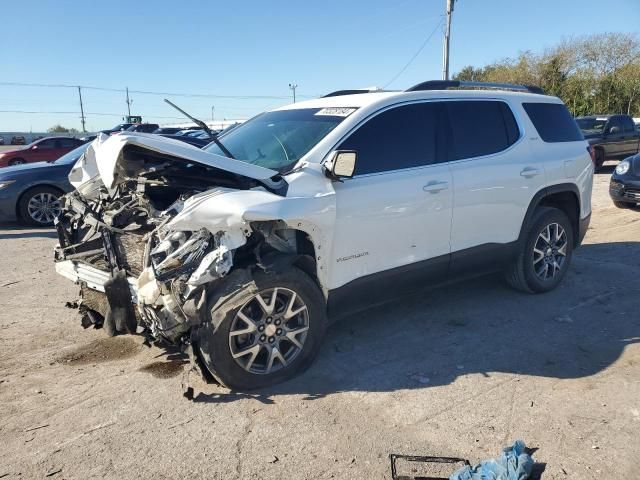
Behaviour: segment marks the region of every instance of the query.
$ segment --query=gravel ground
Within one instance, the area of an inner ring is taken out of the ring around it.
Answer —
[[[134,336],[107,338],[102,330],[82,330],[76,311],[65,307],[65,302],[75,300],[78,288],[54,273],[52,261],[53,232],[6,225],[0,228],[2,277],[0,284],[0,434],[3,441],[0,478],[115,479],[241,478],[298,479],[335,478],[389,479],[389,453],[460,456],[475,461],[496,455],[502,447],[519,438],[534,448],[544,479],[591,479],[638,478],[636,460],[640,452],[640,332],[637,272],[640,265],[640,211],[615,209],[607,195],[608,173],[596,177],[591,228],[563,285],[552,293],[534,296],[513,292],[499,279],[481,279],[430,292],[351,317],[331,328],[317,362],[301,377],[276,388],[251,394],[234,393],[193,379],[197,397],[191,403],[180,395],[185,360],[177,354],[143,346],[142,339]]]

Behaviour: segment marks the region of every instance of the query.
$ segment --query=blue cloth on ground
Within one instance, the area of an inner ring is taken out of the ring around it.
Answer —
[[[534,463],[532,457],[525,452],[526,446],[523,441],[517,439],[511,447],[504,448],[500,456],[496,459],[491,459],[483,461],[475,467],[466,466],[461,468],[449,477],[449,480],[524,480],[528,478],[531,473]]]

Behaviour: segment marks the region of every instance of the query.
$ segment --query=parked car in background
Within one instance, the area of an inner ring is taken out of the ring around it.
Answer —
[[[121,123],[110,129],[100,131],[102,132],[100,133],[104,133],[108,135],[121,131],[123,131],[135,124],[132,123]]]
[[[36,141],[22,148],[3,152],[0,152],[0,167],[4,167],[36,162],[47,161],[52,161],[57,159],[68,152],[76,148],[84,143],[82,140],[71,137],[48,137]]]
[[[619,208],[629,208],[637,206],[640,202],[640,154],[636,154],[621,161],[616,167],[610,181],[609,192],[615,206]]]
[[[24,136],[18,135],[11,137],[11,145],[24,145],[26,144],[26,140]]]
[[[615,114],[617,115],[601,115],[581,117],[576,118],[576,122],[582,131],[585,138],[594,149],[596,165],[595,166],[597,172],[607,159],[621,159],[634,154],[638,153],[640,146],[640,132],[631,117],[627,115]]]
[[[135,124],[130,126],[126,131],[128,132],[151,133],[152,133],[159,128],[158,124],[147,123],[144,123],[140,124]]]
[[[172,135],[184,129],[177,127],[161,127],[150,133],[159,134],[167,134]]]
[[[0,136],[0,145],[5,145],[5,142],[4,137]]]
[[[0,170],[0,221],[12,221],[19,220],[32,225],[41,226],[47,226],[52,224],[54,219],[59,213],[61,208],[59,199],[65,193],[70,191],[74,188],[69,182],[67,177],[72,167],[89,145],[87,142],[52,162],[41,162],[10,167]]]
[[[169,138],[183,142],[194,146],[200,148],[202,148],[211,143],[211,138],[203,139],[195,137],[164,134],[163,133],[162,137]]]

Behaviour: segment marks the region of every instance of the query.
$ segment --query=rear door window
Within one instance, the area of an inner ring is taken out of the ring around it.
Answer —
[[[611,134],[614,132],[612,130],[615,126],[617,129],[616,135],[621,134],[623,134],[623,125],[621,117],[611,117],[607,125],[606,129],[606,133]]]
[[[547,143],[566,142],[580,141],[584,139],[582,132],[564,104],[552,103],[539,103],[523,103],[523,107],[528,115],[542,140]]]
[[[493,154],[505,150],[519,139],[520,135],[518,126],[511,110],[505,102],[491,100],[479,100],[477,101],[452,101],[444,102],[449,120],[448,153],[447,157],[450,161]]]
[[[61,148],[75,148],[78,144],[76,140],[74,139],[69,138],[65,138],[59,140]]]
[[[422,166],[437,163],[438,147],[438,120],[440,108],[438,103],[426,102],[395,107],[381,113],[367,121],[340,144],[339,150],[353,150],[357,152],[356,175],[390,171]]]

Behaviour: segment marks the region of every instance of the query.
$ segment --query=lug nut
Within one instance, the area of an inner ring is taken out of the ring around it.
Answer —
[[[266,322],[266,323],[270,324],[272,320],[272,317],[267,317]]]
[[[282,329],[280,328],[279,328],[276,330],[276,334],[279,335],[283,334],[282,333]]]
[[[261,335],[259,339],[262,343],[263,342],[266,340],[266,336],[265,335]]]
[[[273,343],[275,340],[275,338],[273,337],[269,337],[269,343]]]
[[[264,325],[260,325],[258,328],[259,333],[260,332],[263,332],[265,328]]]
[[[276,319],[274,323],[276,324],[274,325],[279,325],[281,324],[281,320],[280,319]]]

